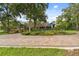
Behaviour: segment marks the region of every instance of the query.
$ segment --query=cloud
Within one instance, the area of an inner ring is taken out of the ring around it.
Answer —
[[[58,5],[54,5],[54,8],[58,8]]]

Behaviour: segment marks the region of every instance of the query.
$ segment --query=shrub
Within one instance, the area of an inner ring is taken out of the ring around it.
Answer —
[[[36,31],[29,33],[32,35],[39,35],[39,32],[38,31],[34,32]]]
[[[22,32],[23,35],[30,35],[30,32]]]
[[[22,32],[23,35],[69,35],[77,33],[75,32],[77,31],[72,31],[60,30],[43,30],[41,31],[31,31],[30,34],[27,30],[27,32]]]

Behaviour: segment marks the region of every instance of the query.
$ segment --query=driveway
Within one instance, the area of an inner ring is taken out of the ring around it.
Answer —
[[[19,34],[10,34],[4,35],[0,35],[0,46],[17,46],[30,47],[75,47],[79,46],[79,33],[72,35],[60,35],[46,36],[26,36]]]

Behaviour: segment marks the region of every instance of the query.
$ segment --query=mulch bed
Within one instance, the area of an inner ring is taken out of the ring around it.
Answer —
[[[72,50],[65,50],[65,56],[79,56],[79,49],[74,49]]]

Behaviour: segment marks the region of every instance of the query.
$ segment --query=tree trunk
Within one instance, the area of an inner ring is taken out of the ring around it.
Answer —
[[[34,20],[34,29],[36,29],[36,20]]]
[[[9,33],[10,30],[9,25],[9,18],[8,20],[8,24],[6,25],[8,25],[7,29],[7,33]]]
[[[19,32],[21,32],[21,24],[19,22]]]
[[[78,23],[78,18],[76,18],[76,29],[77,31],[79,26]]]
[[[7,32],[7,28],[5,23],[6,22],[2,21],[1,22],[3,26],[3,30],[6,32]]]
[[[29,32],[31,32],[31,19],[29,19]]]

